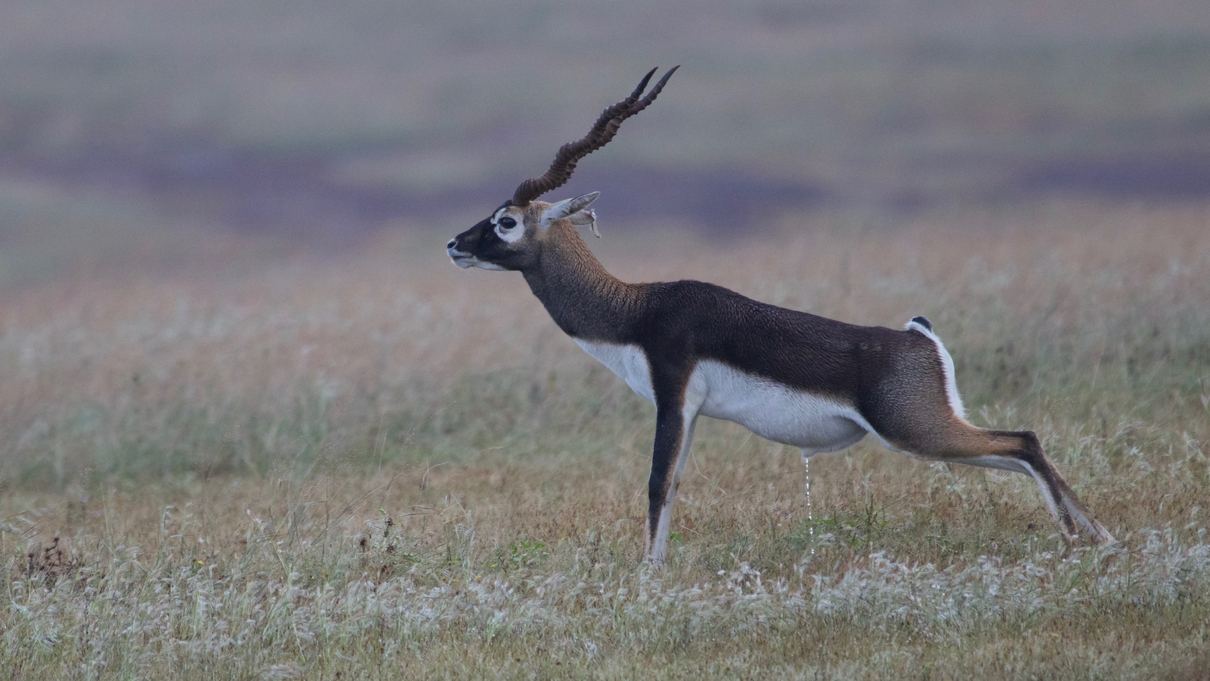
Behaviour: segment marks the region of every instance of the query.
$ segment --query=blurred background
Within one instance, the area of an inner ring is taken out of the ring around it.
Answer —
[[[0,292],[57,281],[188,273],[210,276],[253,270],[272,258],[323,257],[384,245],[441,259],[441,243],[507,198],[518,181],[543,169],[559,144],[582,133],[602,107],[625,94],[649,66],[684,64],[658,105],[630,123],[611,146],[584,163],[565,194],[598,189],[605,236],[654,225],[732,239],[779,227],[808,230],[846,220],[888,230],[903,220],[953,210],[1009,211],[1055,201],[1093,202],[1113,207],[1150,203],[1210,206],[1210,5],[1203,0],[961,2],[954,0],[780,0],[733,2],[513,2],[182,0],[9,0],[0,5]]]

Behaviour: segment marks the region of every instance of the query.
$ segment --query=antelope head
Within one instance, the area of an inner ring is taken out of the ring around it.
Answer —
[[[551,235],[551,226],[561,221],[580,226],[587,225],[596,234],[596,216],[590,207],[600,194],[595,192],[551,203],[536,199],[542,195],[566,183],[583,157],[604,146],[612,140],[624,120],[638,113],[653,103],[679,65],[669,70],[644,97],[644,92],[657,69],[650,70],[628,97],[605,109],[587,134],[581,139],[565,144],[558,150],[552,163],[542,176],[524,180],[515,190],[513,196],[481,221],[447,242],[447,253],[454,263],[463,268],[476,267],[493,270],[525,270],[539,260],[544,241]]]

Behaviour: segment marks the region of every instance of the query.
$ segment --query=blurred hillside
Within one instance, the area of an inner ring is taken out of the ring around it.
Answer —
[[[660,221],[707,230],[758,229],[762,220],[805,209],[854,210],[891,217],[948,204],[1008,206],[1060,196],[1103,202],[1210,200],[1210,6],[1203,0],[984,2],[909,0],[731,2],[708,8],[687,0],[612,3],[312,1],[14,0],[0,5],[0,287],[105,267],[172,268],[207,257],[256,259],[267,253],[331,250],[383,229],[459,229],[504,199],[523,176],[540,172],[559,143],[581,134],[600,108],[623,94],[650,65],[685,65],[657,106],[634,121],[613,145],[586,163],[567,191],[603,190],[602,213],[611,226]]]

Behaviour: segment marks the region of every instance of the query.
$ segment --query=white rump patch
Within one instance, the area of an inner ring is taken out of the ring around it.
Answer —
[[[956,384],[955,370],[952,358],[939,337],[931,330],[922,324],[913,320],[906,324],[905,329],[917,332],[925,336],[934,342],[942,364],[948,403],[956,415],[960,418],[965,419],[965,409]]]

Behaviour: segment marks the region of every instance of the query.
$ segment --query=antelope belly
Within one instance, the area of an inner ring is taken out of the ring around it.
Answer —
[[[860,439],[868,431],[863,427],[864,419],[853,407],[831,398],[792,388],[763,377],[752,375],[717,361],[706,360],[698,363],[691,381],[691,389],[704,391],[705,398],[700,413],[709,416],[739,423],[761,437],[785,444],[816,451],[831,451],[845,447]]]

